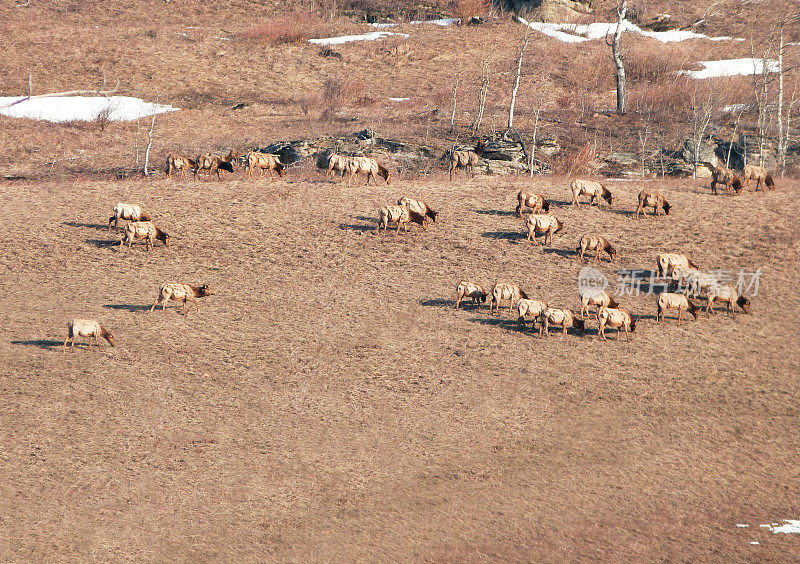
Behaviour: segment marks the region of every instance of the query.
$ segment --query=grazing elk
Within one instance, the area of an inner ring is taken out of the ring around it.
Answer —
[[[743,172],[744,180],[744,188],[748,187],[751,179],[756,179],[756,186],[754,190],[769,188],[770,190],[775,188],[774,180],[764,167],[749,164],[744,166]]]
[[[630,341],[629,336],[629,332],[635,332],[636,321],[629,312],[623,309],[604,307],[598,311],[599,337],[606,341],[605,328],[608,327],[617,329],[617,340],[620,341],[620,331],[624,330],[626,337],[626,341]]]
[[[259,179],[261,178],[265,169],[270,173],[270,179],[274,179],[273,171],[277,172],[278,176],[281,177],[284,175],[286,167],[280,160],[279,155],[250,151],[244,156],[245,168],[250,178],[256,180],[253,171],[257,168],[259,171]]]
[[[584,320],[577,317],[568,309],[552,308],[547,307],[540,315],[540,327],[539,331],[540,337],[543,333],[549,335],[549,329],[550,325],[558,326],[562,326],[562,337],[567,334],[567,329],[573,327],[581,333],[579,334],[584,334],[585,330],[585,324]]]
[[[186,156],[171,154],[166,158],[166,176],[171,178],[171,174],[173,170],[179,171],[179,180],[184,179],[187,171],[197,169],[197,162]]]
[[[600,200],[601,196],[607,202],[610,207],[613,205],[613,197],[610,191],[603,185],[596,181],[584,179],[574,179],[570,186],[573,197],[572,203],[580,210],[579,196],[584,195],[590,196],[589,206],[594,203],[600,208]]]
[[[436,223],[439,212],[434,210],[426,203],[420,200],[416,200],[405,196],[398,200],[397,204],[401,206],[405,206],[422,216],[429,218],[432,222]]]
[[[476,144],[472,151],[466,150],[452,150],[449,157],[449,169],[450,181],[453,181],[453,171],[462,167],[467,175],[474,176],[474,169],[485,150],[485,142],[481,139]]]
[[[215,171],[220,181],[221,181],[220,169],[227,170],[232,173],[233,171],[233,164],[239,157],[238,151],[232,149],[225,157],[214,154],[208,153],[200,155],[196,158],[195,179],[197,181],[200,171],[207,172],[209,178]]]
[[[685,284],[684,292],[688,295],[696,297],[704,291],[708,292],[711,287],[719,284],[717,276],[709,273],[704,273],[698,270],[689,268],[678,268],[673,269],[672,278],[680,286]]]
[[[727,194],[732,195],[734,192],[738,195],[743,186],[737,175],[730,169],[721,163],[720,163],[712,170],[712,178],[711,187],[712,193],[716,195],[718,192],[717,185],[723,185]]]
[[[646,207],[653,207],[653,216],[660,217],[662,209],[665,215],[669,215],[671,206],[667,201],[664,196],[659,193],[650,193],[645,190],[639,191],[638,198],[639,202],[636,213],[636,218],[639,219],[639,213],[646,215]]]
[[[657,297],[657,310],[656,321],[659,322],[659,318],[664,319],[666,310],[671,309],[678,309],[678,325],[682,324],[684,319],[683,312],[686,311],[693,315],[695,320],[697,320],[701,308],[689,300],[687,296],[683,294],[672,293],[668,292],[662,292]]]
[[[200,286],[193,286],[189,284],[171,283],[165,283],[160,287],[159,294],[150,311],[152,312],[158,304],[162,305],[162,311],[165,311],[165,303],[171,300],[183,302],[182,314],[187,315],[187,310],[186,305],[188,300],[195,305],[196,311],[200,311],[196,299],[216,294],[209,287],[207,283]]]
[[[531,208],[533,214],[544,212],[549,212],[550,207],[549,203],[542,194],[532,193],[522,190],[517,194],[518,203],[516,210],[516,214],[520,217],[522,217],[523,208]]]
[[[658,275],[661,276],[671,276],[673,271],[677,268],[687,268],[698,269],[697,265],[690,260],[686,255],[675,253],[663,253],[658,255],[657,259]]]
[[[706,310],[707,316],[714,312],[713,303],[717,301],[726,303],[726,313],[735,317],[735,306],[739,306],[745,314],[749,313],[751,303],[749,299],[744,296],[738,294],[736,288],[729,285],[712,285],[707,292],[707,299]]]
[[[616,258],[617,252],[613,247],[608,240],[601,236],[589,236],[585,235],[580,238],[576,251],[579,260],[583,263],[584,257],[584,253],[587,251],[595,251],[595,259],[599,262],[601,259],[601,254],[604,250],[608,254],[610,263]]]
[[[395,205],[388,205],[379,209],[378,214],[379,218],[376,230],[379,232],[382,226],[386,233],[389,223],[397,223],[397,234],[403,228],[405,232],[408,232],[408,223],[413,222],[420,224],[425,230],[428,222],[426,216],[421,215],[405,206]]]
[[[592,305],[597,306],[597,313],[601,309],[604,307],[616,308],[620,305],[615,299],[611,297],[604,291],[600,291],[597,289],[588,289],[590,290],[579,291],[579,296],[581,304],[581,309],[580,314],[588,318],[592,318],[589,309]],[[599,317],[596,312],[595,317]]]
[[[120,249],[126,242],[130,250],[133,240],[144,238],[146,243],[148,252],[153,249],[153,241],[157,239],[162,241],[165,246],[169,246],[170,235],[169,235],[149,221],[141,221],[127,224],[125,228],[125,233],[120,242]]]
[[[111,228],[112,221],[116,230],[119,231],[118,221],[121,219],[132,221],[148,221],[151,219],[148,213],[143,211],[139,205],[130,204],[119,202],[113,208],[114,215],[109,218],[108,226],[109,232]]]
[[[528,240],[538,245],[535,238],[537,233],[545,233],[543,245],[552,244],[552,239],[554,234],[560,232],[564,225],[563,222],[551,214],[531,214],[526,217],[526,228],[528,236]]]
[[[546,301],[529,299],[522,298],[517,302],[516,307],[518,314],[518,322],[524,327],[526,324],[526,320],[528,317],[532,318],[533,325],[535,328],[536,320],[540,318],[542,312],[548,308],[548,304]]]
[[[526,293],[521,289],[519,285],[512,283],[505,283],[497,281],[494,285],[491,290],[492,299],[490,305],[490,315],[495,307],[498,313],[500,312],[500,300],[509,300],[509,313],[516,302],[521,299],[527,299],[528,297]]]
[[[348,188],[351,184],[351,179],[359,173],[363,173],[367,175],[367,185],[369,185],[370,179],[375,179],[376,175],[385,179],[387,186],[391,181],[391,174],[388,169],[371,157],[351,157],[347,164],[346,171],[348,175]]]
[[[338,172],[340,172],[343,179],[345,174],[350,157],[340,155],[335,153],[331,153],[328,158],[327,165],[327,170],[325,176],[327,180],[329,175],[334,175]]]
[[[457,289],[457,296],[455,306],[457,311],[461,302],[467,298],[471,298],[473,304],[480,306],[480,303],[485,303],[487,299],[488,293],[482,285],[464,280],[459,282]]]
[[[89,350],[93,352],[92,345],[93,339],[99,348],[100,344],[99,337],[106,339],[112,347],[115,346],[115,339],[111,333],[103,326],[95,320],[87,319],[74,319],[68,323],[68,334],[63,345],[63,351],[66,352],[67,343],[71,340],[71,349],[74,350],[76,338],[79,336],[89,338]]]

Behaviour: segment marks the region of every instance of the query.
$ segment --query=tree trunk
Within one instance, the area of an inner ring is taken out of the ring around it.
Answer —
[[[150,173],[148,172],[149,158],[150,151],[152,144],[152,138],[154,127],[156,113],[154,109],[152,116],[151,123],[148,133],[148,142],[145,153],[144,165],[143,172],[146,177]]]
[[[616,83],[617,89],[616,93],[617,107],[617,113],[622,114],[626,113],[626,78],[623,58],[620,46],[620,41],[623,25],[627,10],[627,0],[622,0],[618,8],[618,15],[617,26],[611,44],[606,41],[612,48],[612,55],[616,68]]]
[[[783,25],[781,25],[779,37],[778,67],[779,79],[779,84],[777,110],[778,142],[778,165],[780,168],[781,177],[783,177],[785,168],[785,154],[786,148],[784,143],[783,128],[784,87],[784,80],[783,57],[784,46]]]
[[[455,118],[457,102],[457,93],[459,84],[459,80],[457,77],[455,83],[453,87],[452,108],[450,124],[450,132],[451,134],[455,132]]]
[[[519,55],[516,76],[514,86],[513,86],[509,112],[508,125],[507,124],[508,129],[512,129],[514,126],[514,115],[516,98],[520,82],[521,70],[524,55],[528,42],[528,34],[530,30],[530,26],[526,26],[523,44]]]

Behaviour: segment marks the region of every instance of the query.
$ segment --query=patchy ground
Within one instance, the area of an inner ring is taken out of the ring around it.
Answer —
[[[800,551],[800,535],[775,534],[757,524],[799,518],[798,495],[798,245],[796,183],[784,182],[776,192],[714,197],[694,182],[612,183],[616,208],[575,210],[567,207],[568,179],[416,179],[400,178],[390,186],[339,186],[295,169],[282,181],[177,182],[140,180],[0,184],[3,235],[0,244],[0,316],[6,334],[0,342],[0,528],[3,559],[152,560],[474,560],[635,559],[787,560]],[[616,269],[653,269],[658,251],[685,251],[702,267],[763,272],[752,315],[718,316],[678,326],[674,317],[657,326],[654,296],[624,297],[621,302],[641,320],[631,343],[597,340],[594,322],[586,336],[543,337],[519,328],[506,309],[500,317],[470,306],[457,312],[452,308],[458,279],[518,281],[532,296],[578,310],[574,245],[583,233],[603,233],[620,248],[618,263],[599,266],[614,282]],[[140,202],[175,239],[169,248],[118,250],[105,224],[115,201]],[[529,185],[556,201],[553,211],[567,223],[551,250],[539,251],[523,238],[521,221],[512,215],[517,189]],[[404,195],[419,196],[441,211],[441,222],[406,235],[374,233],[377,208]],[[207,282],[218,292],[185,318],[173,304],[164,312],[149,313],[159,285],[167,281]],[[67,321],[76,316],[97,317],[115,333],[118,347],[61,353]],[[659,222],[631,217],[642,184],[665,192],[675,212]]]

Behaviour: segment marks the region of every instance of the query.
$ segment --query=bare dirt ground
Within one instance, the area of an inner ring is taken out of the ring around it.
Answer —
[[[615,209],[567,208],[568,179],[434,178],[348,188],[295,169],[282,181],[171,182],[164,180],[33,182],[0,184],[0,317],[6,332],[0,342],[0,554],[3,560],[213,560],[260,561],[413,560],[423,561],[524,560],[791,560],[800,552],[800,535],[774,534],[757,525],[800,518],[798,436],[798,246],[796,182],[783,182],[775,192],[714,197],[694,182],[614,183]],[[519,282],[530,295],[578,311],[574,244],[582,233],[604,233],[620,248],[618,262],[599,266],[615,284],[616,269],[652,269],[659,251],[684,251],[705,269],[763,271],[751,315],[718,316],[678,326],[674,316],[657,326],[654,296],[622,297],[623,306],[641,319],[631,342],[599,341],[593,321],[587,335],[542,338],[507,314],[489,315],[488,307],[453,310],[454,287],[462,277],[490,285],[498,278]],[[141,203],[174,238],[169,248],[119,250],[105,225],[113,204],[121,200]],[[522,237],[522,222],[511,213],[520,186],[530,186],[556,201],[553,211],[567,223],[550,251],[539,251]],[[404,195],[419,196],[441,210],[440,223],[402,235],[374,233],[377,208]],[[161,282],[207,282],[218,292],[185,318],[173,302],[165,313],[148,311]],[[61,353],[68,319],[94,316],[115,332],[117,347]],[[674,206],[674,213],[659,222],[632,218],[640,186],[659,187]]]

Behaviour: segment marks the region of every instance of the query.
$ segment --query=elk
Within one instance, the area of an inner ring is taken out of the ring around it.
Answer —
[[[645,207],[653,207],[653,215],[660,218],[661,210],[666,214],[664,215],[669,215],[671,206],[667,201],[664,196],[659,193],[650,193],[645,190],[639,191],[638,198],[639,202],[636,213],[636,218],[639,219],[639,214],[642,213],[646,215]]]
[[[599,262],[601,259],[601,254],[604,250],[609,256],[609,262],[613,261],[616,258],[617,252],[613,247],[608,240],[601,236],[589,236],[585,235],[580,238],[576,251],[579,260],[583,263],[585,251],[595,251],[595,259]]]
[[[569,309],[551,308],[547,307],[540,315],[540,327],[539,331],[540,337],[543,333],[549,335],[549,325],[562,326],[562,337],[567,334],[568,327],[573,327],[578,330],[582,335],[585,331],[585,324],[584,320],[576,317]]]
[[[536,320],[540,317],[541,313],[548,308],[548,303],[545,301],[522,298],[517,302],[516,307],[518,314],[518,322],[524,327],[526,324],[526,318],[531,317],[533,322],[533,326],[535,327]]]
[[[457,311],[461,302],[467,298],[471,298],[472,302],[480,307],[480,303],[485,303],[487,298],[488,294],[482,285],[472,282],[464,280],[461,280],[457,287],[457,296],[455,306]]]
[[[519,299],[527,299],[528,297],[526,293],[516,283],[505,283],[497,281],[493,286],[491,290],[492,300],[490,304],[490,315],[495,307],[498,313],[500,312],[500,300],[509,300],[509,313],[514,305]]]
[[[143,211],[139,205],[130,204],[119,202],[113,208],[113,214],[109,219],[108,226],[109,232],[111,228],[112,221],[116,230],[119,231],[118,220],[123,219],[131,221],[148,221],[151,219],[149,214]]]
[[[659,318],[664,319],[665,312],[669,309],[678,309],[678,325],[682,324],[684,319],[683,312],[686,311],[693,315],[695,320],[697,320],[701,308],[690,301],[686,295],[667,292],[661,292],[657,298],[657,310],[656,321],[659,322]]]
[[[426,203],[420,200],[416,200],[405,196],[400,198],[397,202],[398,205],[407,207],[411,210],[422,216],[429,218],[432,222],[436,223],[439,212],[434,210]]]
[[[738,294],[736,288],[729,285],[712,285],[707,292],[707,299],[706,310],[707,316],[714,312],[713,303],[717,301],[726,303],[726,313],[735,317],[735,306],[739,306],[745,314],[749,313],[751,303],[749,299],[744,296]]]
[[[523,208],[528,207],[532,209],[531,213],[535,214],[543,212],[548,213],[551,206],[542,194],[532,193],[522,190],[517,194],[518,203],[516,210],[516,214],[520,217],[522,217]]]
[[[629,312],[623,309],[604,307],[598,311],[599,337],[603,340],[607,340],[605,336],[605,327],[617,328],[617,340],[620,340],[621,329],[625,331],[626,341],[630,341],[629,332],[635,332],[636,321]]]
[[[397,233],[399,233],[402,227],[407,234],[408,230],[408,223],[412,221],[419,224],[425,229],[427,225],[427,217],[421,215],[405,206],[393,205],[388,205],[379,209],[378,215],[379,219],[376,229],[379,233],[381,226],[386,233],[389,223],[397,223]]]
[[[351,179],[359,173],[363,173],[367,175],[367,185],[369,185],[370,179],[375,179],[376,175],[385,179],[387,186],[391,181],[391,174],[387,168],[370,157],[351,157],[347,164],[346,171],[348,175],[348,188],[351,184]]]
[[[552,238],[554,234],[560,232],[564,225],[563,222],[551,214],[531,214],[526,217],[526,228],[528,236],[528,240],[536,244],[535,237],[537,233],[545,233],[543,245],[547,247],[548,243],[552,244]]]
[[[273,170],[277,172],[280,178],[284,175],[286,167],[280,160],[279,155],[251,151],[245,155],[244,159],[246,171],[251,178],[255,180],[254,171],[257,167],[259,170],[259,179],[261,178],[265,169],[270,173],[270,179],[274,179]]]
[[[476,144],[472,151],[466,150],[454,150],[450,153],[449,160],[449,169],[450,181],[453,181],[453,171],[462,167],[467,175],[474,176],[474,169],[484,152],[486,147],[484,142],[481,138]]]
[[[687,268],[698,269],[697,265],[690,260],[686,255],[675,253],[663,253],[658,255],[657,262],[658,272],[659,276],[671,276],[673,271],[677,268]]]
[[[584,179],[574,179],[570,186],[573,197],[572,203],[580,210],[579,196],[584,195],[590,196],[590,207],[594,202],[599,208],[601,196],[607,202],[610,207],[613,205],[613,197],[610,191],[603,185],[596,181]]]
[[[744,166],[743,172],[744,180],[744,188],[749,187],[750,179],[755,179],[756,183],[755,192],[760,188],[763,190],[767,187],[771,190],[775,188],[774,180],[764,167],[749,164]]]
[[[581,308],[580,314],[588,318],[592,318],[588,308],[593,305],[597,307],[597,312],[604,307],[616,308],[620,305],[615,299],[611,297],[604,291],[600,291],[597,289],[591,289],[579,293]],[[597,314],[594,315],[597,319]]]
[[[165,303],[171,300],[184,302],[182,312],[186,317],[187,313],[186,305],[188,300],[195,305],[196,311],[200,311],[196,299],[216,294],[206,283],[199,286],[193,286],[189,284],[175,283],[165,283],[160,288],[159,293],[150,311],[152,312],[158,304],[162,305],[162,311],[165,311]]]
[[[63,351],[66,352],[67,343],[71,340],[71,349],[74,350],[76,338],[79,336],[89,338],[89,350],[93,352],[92,345],[93,339],[100,348],[99,336],[105,338],[113,348],[115,345],[115,337],[105,327],[95,320],[89,319],[72,319],[68,324],[68,334],[63,345]]]
[[[130,249],[134,239],[145,238],[148,252],[153,249],[153,241],[156,239],[161,240],[165,246],[169,246],[170,235],[159,228],[149,221],[141,221],[127,224],[125,228],[125,233],[120,242],[120,247],[126,243]]]
[[[171,174],[173,170],[179,171],[179,180],[184,179],[187,171],[198,168],[195,160],[183,155],[170,154],[166,160],[166,176],[171,178]]]
[[[208,153],[200,155],[196,158],[195,180],[197,180],[200,172],[203,171],[207,172],[209,177],[215,172],[221,182],[220,168],[233,172],[233,164],[239,156],[238,151],[231,149],[229,153],[224,157],[214,154]]]
[[[712,176],[711,189],[713,194],[718,194],[717,185],[724,185],[727,194],[731,195],[735,192],[737,196],[743,187],[739,178],[734,172],[723,164],[719,163],[712,171]]]
[[[347,167],[349,161],[349,157],[336,154],[337,153],[331,153],[328,158],[326,176],[326,180],[329,175],[334,175],[337,171],[341,173],[342,178],[344,177]]]

